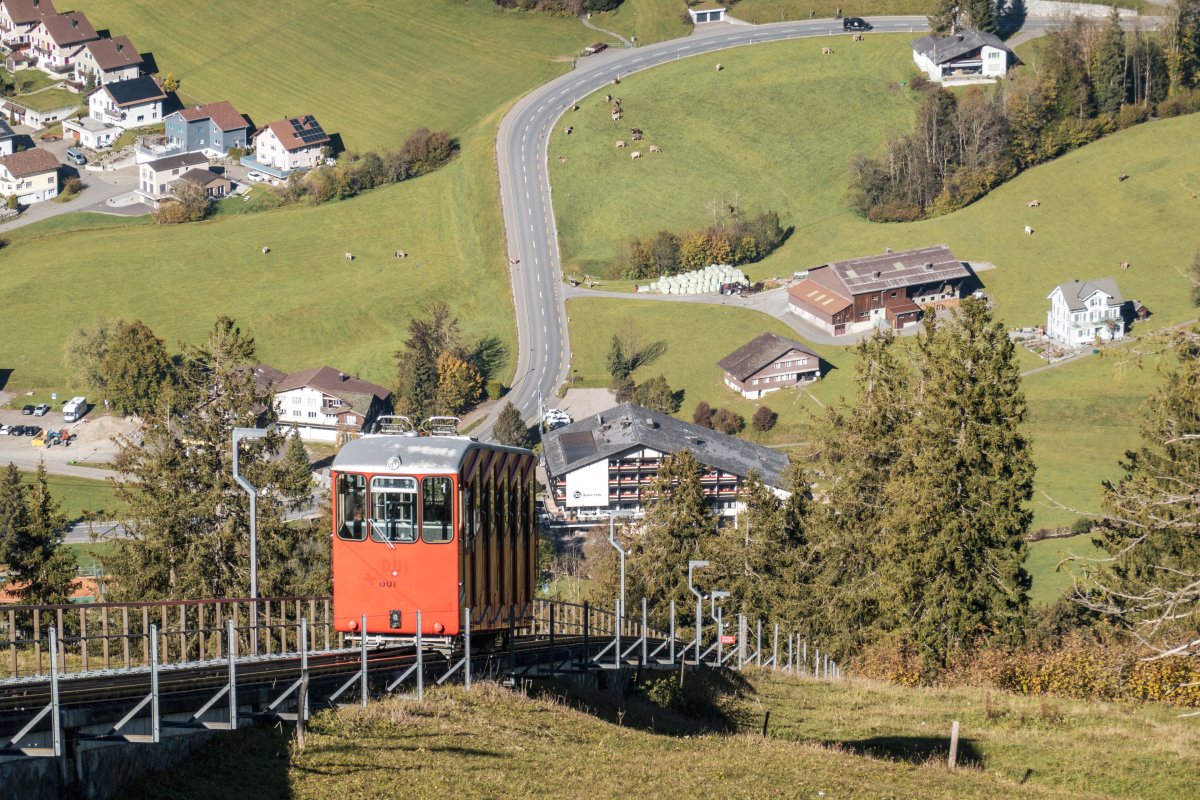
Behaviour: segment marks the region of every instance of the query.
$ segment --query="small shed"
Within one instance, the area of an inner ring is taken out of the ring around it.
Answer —
[[[725,20],[726,9],[722,6],[709,3],[704,3],[687,9],[693,24],[699,24],[715,22],[721,22]]]

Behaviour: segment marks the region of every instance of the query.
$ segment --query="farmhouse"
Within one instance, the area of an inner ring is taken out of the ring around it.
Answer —
[[[758,399],[770,392],[799,385],[817,380],[821,375],[820,358],[798,342],[767,332],[755,338],[718,362],[724,373],[725,384],[748,399]]]
[[[972,274],[944,244],[931,247],[832,263],[813,268],[801,282],[789,289],[789,311],[834,335],[856,333],[876,327],[888,327],[898,330],[919,321],[925,309],[941,310],[957,303]]]
[[[73,11],[56,15],[42,17],[32,30],[30,42],[32,54],[38,57],[37,66],[49,73],[56,75],[73,72],[76,59],[82,51],[84,43],[100,38],[88,19],[82,12]]]
[[[1114,279],[1103,278],[1086,281],[1073,280],[1055,287],[1047,298],[1052,302],[1047,317],[1046,336],[1051,339],[1071,347],[1090,345],[1098,339],[1109,341],[1125,337],[1125,322],[1123,316],[1124,301]]]
[[[330,139],[312,115],[272,122],[254,134],[255,152],[254,159],[246,164],[268,169],[274,173],[286,174],[296,170],[308,169],[317,165],[322,157],[321,150],[330,144]]]
[[[180,180],[189,182],[203,189],[207,197],[214,200],[224,197],[231,191],[232,183],[229,179],[208,169],[193,169],[180,176]]]
[[[789,459],[784,454],[632,404],[623,404],[543,435],[548,480],[556,505],[584,518],[606,516],[610,513],[641,515],[643,511],[643,494],[652,484],[663,456],[688,449],[705,468],[702,483],[705,495],[716,513],[732,517],[740,511],[739,491],[752,470],[780,495],[786,495],[783,475]]]
[[[693,24],[698,24],[724,21],[726,9],[722,6],[711,3],[701,3],[700,5],[687,8],[687,12],[690,17]]]
[[[196,153],[172,156],[140,164],[138,192],[147,204],[156,207],[165,199],[171,196],[171,190],[174,183],[181,179],[184,174],[196,167],[207,167],[208,161],[204,155]]]
[[[33,31],[43,17],[58,15],[51,0],[0,0],[0,36],[7,45],[26,45],[30,43]]]
[[[125,130],[155,124],[162,120],[162,105],[168,97],[153,77],[143,76],[102,85],[89,95],[89,114],[92,118],[115,125]]]
[[[275,403],[279,424],[296,428],[302,439],[335,442],[340,435],[357,435],[369,429],[379,415],[390,413],[389,394],[387,389],[326,366],[322,366],[277,378],[278,371],[268,367],[255,370],[257,380],[265,380],[275,385]]]
[[[5,120],[0,119],[0,155],[11,155],[14,151],[14,141],[16,134]]]
[[[189,108],[185,108],[168,115],[165,119],[165,133],[168,146],[177,152],[202,152],[214,156],[228,154],[230,148],[245,148],[249,142],[250,124],[228,100]]]
[[[112,38],[104,38],[86,42],[74,60],[75,82],[85,85],[91,78],[98,85],[134,79],[140,76],[143,59],[126,35]]]
[[[7,196],[16,195],[21,204],[30,204],[51,199],[58,194],[58,173],[59,161],[54,155],[44,149],[32,148],[27,150],[0,157],[0,195]]]
[[[966,29],[961,32],[942,37],[930,34],[912,42],[914,61],[923,72],[927,73],[930,79],[938,82],[982,80],[990,80],[1004,76],[1010,64],[1019,62],[1015,54],[994,34],[970,29]]]

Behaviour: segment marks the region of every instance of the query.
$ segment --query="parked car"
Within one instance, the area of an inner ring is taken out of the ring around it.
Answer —
[[[872,25],[861,18],[857,17],[848,17],[843,20],[843,30],[849,32],[854,31],[869,31],[873,29]]]
[[[246,179],[252,182],[260,183],[265,181],[266,177],[262,173],[255,171],[251,171],[246,174]]]
[[[42,403],[35,407],[33,414],[35,416],[41,417],[46,415],[50,409],[50,405]]]
[[[4,424],[0,424],[0,435],[9,435],[11,429],[9,425]]]
[[[35,407],[31,404],[25,404],[22,409],[22,415],[33,415]]]
[[[87,164],[87,159],[81,150],[73,147],[67,149],[66,154],[67,159],[76,165],[81,166]]]
[[[24,435],[31,437],[37,436],[42,430],[40,426],[32,425],[25,425],[24,428]]]
[[[19,437],[24,435],[24,425],[12,425],[8,432],[9,436],[15,436]]]

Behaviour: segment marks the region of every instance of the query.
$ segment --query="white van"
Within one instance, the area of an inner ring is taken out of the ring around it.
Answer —
[[[87,405],[85,397],[78,396],[71,399],[63,408],[63,414],[64,422],[74,422],[81,418],[87,412]]]

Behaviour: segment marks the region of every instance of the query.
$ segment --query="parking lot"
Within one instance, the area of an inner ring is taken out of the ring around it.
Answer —
[[[0,465],[12,463],[24,470],[33,470],[41,460],[49,472],[97,478],[111,477],[113,473],[109,470],[75,466],[72,462],[111,463],[118,453],[117,436],[136,436],[137,426],[132,420],[112,416],[96,414],[95,409],[81,420],[74,423],[65,423],[61,411],[50,411],[44,416],[23,415],[20,410],[0,409],[0,425],[33,425],[43,429],[68,429],[75,437],[67,446],[34,447],[31,436],[0,435]]]

